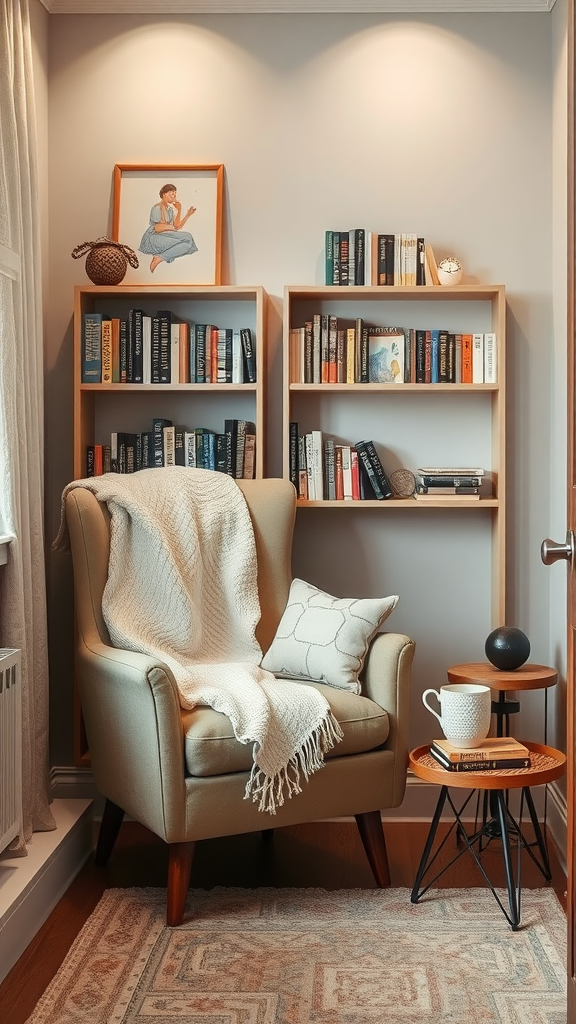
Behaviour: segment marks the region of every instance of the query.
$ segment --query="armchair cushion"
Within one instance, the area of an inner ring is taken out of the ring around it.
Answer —
[[[370,642],[381,625],[396,606],[398,599],[396,595],[378,599],[335,598],[299,579],[293,579],[287,604],[273,641],[262,661],[262,667],[278,676],[321,682],[331,686],[349,690],[358,695],[361,691],[359,677]]]
[[[227,716],[207,707],[197,707],[191,711],[184,711],[182,715],[185,743],[185,756],[187,771],[193,776],[204,777],[251,770],[253,758],[251,744],[245,745],[236,740],[231,723]],[[371,750],[385,742],[389,734],[389,717],[386,711],[373,701],[365,697],[317,683],[308,683],[326,697],[343,733],[343,739],[325,754],[327,758],[345,756]]]

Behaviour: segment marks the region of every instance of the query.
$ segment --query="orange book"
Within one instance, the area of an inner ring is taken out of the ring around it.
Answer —
[[[210,383],[217,383],[218,379],[218,328],[212,325],[210,332],[210,351],[211,355],[210,372]]]
[[[472,334],[462,334],[461,379],[462,383],[470,384],[473,382],[472,371]]]
[[[94,476],[98,476],[103,475],[104,470],[103,465],[103,445],[99,444],[94,444]]]
[[[179,322],[179,383],[190,383],[190,339],[189,324],[185,321]]]

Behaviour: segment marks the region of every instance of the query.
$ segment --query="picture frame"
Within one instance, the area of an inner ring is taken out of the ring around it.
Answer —
[[[139,268],[128,268],[123,284],[169,284],[218,285],[222,283],[222,243],[224,164],[185,165],[115,164],[114,169],[112,239],[132,248],[138,257]]]

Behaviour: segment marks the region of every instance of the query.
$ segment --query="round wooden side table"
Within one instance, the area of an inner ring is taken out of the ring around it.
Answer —
[[[441,790],[411,894],[411,903],[417,903],[437,880],[465,851],[469,850],[513,930],[519,928],[521,912],[521,852],[523,848],[536,860],[522,831],[522,817],[523,803],[532,786],[548,784],[565,774],[566,758],[561,751],[543,744],[523,741],[531,753],[531,767],[519,769],[501,769],[479,772],[466,771],[452,772],[441,767],[430,754],[428,745],[421,746],[410,752],[409,761],[413,773],[423,780],[440,786]],[[469,834],[462,819],[462,813],[476,790],[488,791],[493,797],[502,847],[508,898],[508,910],[503,904],[480,859],[481,845],[483,837],[493,838],[492,822],[484,820],[480,828]],[[434,865],[434,861],[454,830],[464,844],[450,861],[423,885],[424,878]],[[434,851],[434,843],[443,809],[447,802],[452,811],[454,820],[448,833]],[[518,822],[514,819],[509,809],[506,794],[509,789],[522,789]],[[539,829],[536,833],[539,850],[548,879],[551,875],[546,845]],[[461,807],[457,808],[449,791],[450,788],[469,789],[470,793]],[[511,837],[516,840],[517,852],[516,878],[511,853]]]
[[[527,663],[512,671],[499,670],[488,662],[455,664],[447,669],[448,681],[454,683],[479,683],[485,685],[498,692],[498,698],[492,702],[492,711],[496,716],[497,736],[509,735],[509,715],[519,711],[519,700],[508,697],[508,693],[526,690],[546,689],[557,682],[557,672],[554,668],[537,664]]]

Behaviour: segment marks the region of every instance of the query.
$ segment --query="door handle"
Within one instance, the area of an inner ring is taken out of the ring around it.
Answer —
[[[573,564],[575,557],[575,542],[574,533],[568,529],[566,536],[566,542],[562,544],[555,542],[550,539],[546,539],[542,542],[541,549],[541,558],[543,563],[548,566],[560,560],[565,560]]]

